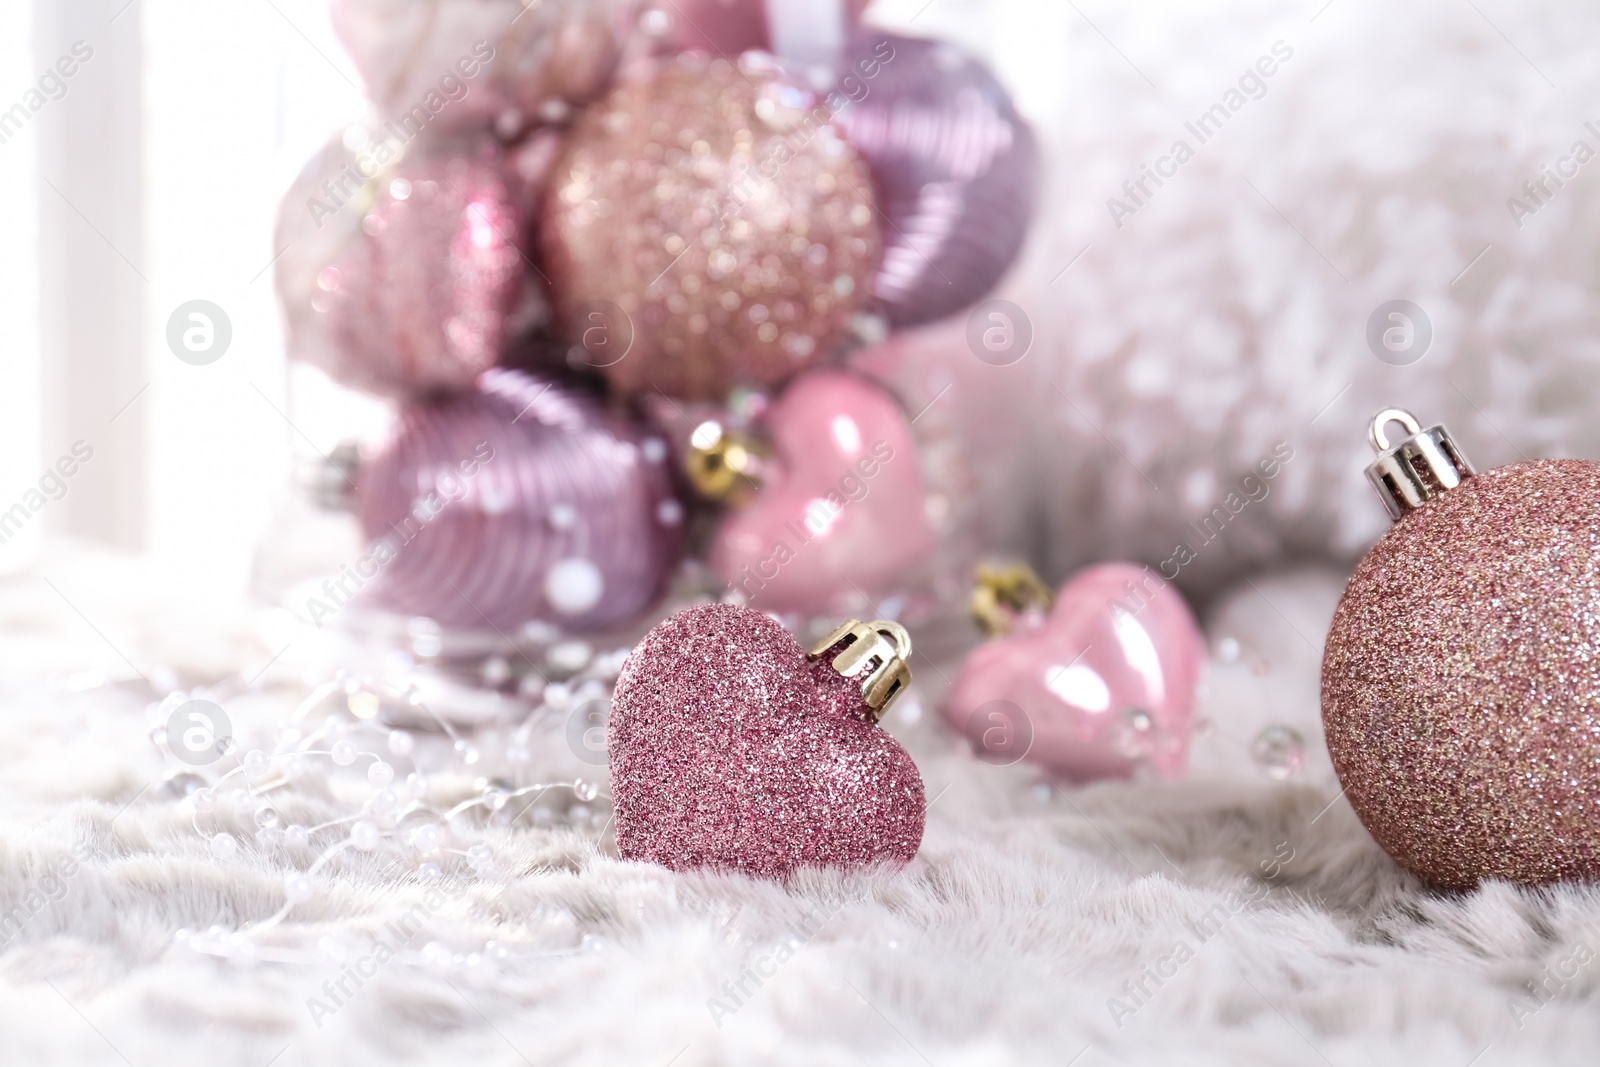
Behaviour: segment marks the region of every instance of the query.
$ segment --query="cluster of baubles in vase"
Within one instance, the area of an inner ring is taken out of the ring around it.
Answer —
[[[803,615],[882,595],[926,558],[930,537],[910,420],[881,386],[827,368],[852,347],[892,329],[946,317],[985,295],[1015,258],[1033,208],[1036,156],[1032,135],[991,73],[953,47],[860,26],[861,1],[722,0],[644,5],[628,0],[336,0],[333,21],[365,82],[374,118],[335,137],[301,174],[279,211],[277,277],[292,355],[344,384],[400,401],[395,433],[359,470],[359,505],[367,535],[380,538],[428,486],[443,441],[469,438],[510,389],[502,368],[525,369],[595,432],[504,436],[482,481],[499,488],[456,501],[365,593],[372,604],[470,629],[538,620],[576,631],[615,626],[653,606],[678,562],[682,536],[663,537],[657,510],[686,478],[595,477],[569,501],[550,487],[614,462],[618,443],[649,438],[647,402],[703,406],[707,421],[726,425],[729,397],[754,390],[771,399],[769,418],[748,427],[773,455],[759,489],[733,496],[685,495],[678,508],[718,507],[726,514],[707,551],[729,594],[757,582],[767,610]],[[546,589],[581,529],[665,549],[640,552],[627,597],[611,581],[595,610],[562,610]],[[667,433],[671,469],[694,463],[687,441]],[[471,557],[472,568],[440,565],[445,557]],[[469,570],[477,591],[457,588]]]

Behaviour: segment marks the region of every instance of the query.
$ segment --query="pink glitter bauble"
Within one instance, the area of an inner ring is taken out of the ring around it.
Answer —
[[[286,198],[280,213],[279,240],[290,248],[278,265],[279,291],[288,319],[290,355],[317,365],[344,384],[382,394],[412,396],[469,388],[480,373],[497,362],[507,335],[507,320],[523,296],[525,261],[518,245],[522,229],[494,149],[479,155],[427,155],[399,160],[362,185],[348,152],[336,144],[311,163]]]
[[[879,595],[933,551],[933,535],[927,519],[916,445],[906,418],[895,400],[866,379],[840,372],[818,371],[793,383],[770,409],[763,426],[774,453],[763,464],[763,488],[746,509],[730,512],[720,526],[710,555],[720,578],[752,607],[763,611],[825,614],[859,610],[862,599]]]
[[[639,642],[623,667],[614,696],[607,742],[619,854],[624,858],[658,863],[673,869],[714,868],[778,878],[803,867],[864,865],[886,860],[906,863],[915,856],[924,830],[925,796],[921,776],[906,750],[867,716],[858,682],[834,672],[829,655],[811,663],[793,637],[767,615],[730,605],[706,604],[681,611],[656,626]]]
[[[948,44],[863,29],[852,37],[837,94],[844,98],[835,120],[871,170],[879,208],[887,220],[882,264],[873,282],[873,299],[895,329],[913,326],[948,316],[979,300],[994,287],[1015,259],[1028,232],[1037,195],[1039,159],[1034,136],[1001,85],[983,65]]]
[[[680,399],[723,401],[732,387],[777,385],[818,362],[846,338],[878,261],[879,238],[868,171],[830,125],[802,109],[811,99],[762,65],[679,57],[647,80],[626,83],[580,116],[556,169],[540,232],[553,289],[557,330],[574,346],[603,340],[605,355],[594,360],[613,386],[627,393],[660,393]]]
[[[1172,586],[1147,568],[1118,563],[1092,567],[1071,578],[1058,592],[1055,607],[1047,618],[1022,618],[1014,635],[982,645],[969,655],[943,709],[946,719],[969,739],[976,754],[984,761],[1007,764],[1026,758],[1076,782],[1129,777],[1143,766],[1168,779],[1183,773],[1187,760],[1196,683],[1204,657],[1204,642],[1188,606]]]
[[[1510,465],[1473,475],[1405,513],[1359,564],[1350,579],[1326,640],[1322,672],[1322,713],[1328,748],[1349,803],[1373,837],[1401,866],[1434,885],[1465,888],[1489,877],[1527,883],[1600,878],[1600,474],[1600,463],[1548,460]]]
[[[391,611],[423,616],[460,629],[506,631],[534,619],[577,632],[602,630],[634,619],[659,600],[681,552],[683,509],[672,493],[665,443],[616,417],[587,397],[522,372],[497,369],[486,372],[474,391],[440,401],[404,406],[391,438],[357,475],[357,508],[365,536],[374,543],[378,574],[371,587],[374,603]]]

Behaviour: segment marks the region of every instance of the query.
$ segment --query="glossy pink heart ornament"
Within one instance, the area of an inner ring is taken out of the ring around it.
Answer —
[[[770,409],[763,427],[773,453],[761,466],[761,490],[747,509],[725,516],[710,554],[718,575],[754,609],[779,613],[842,614],[886,588],[929,555],[935,543],[926,514],[916,447],[907,421],[898,404],[880,388],[856,376],[832,371],[811,374],[795,382]]]
[[[984,644],[970,654],[943,709],[947,721],[967,736],[980,760],[1006,764],[1025,758],[1076,782],[1130,777],[1146,766],[1165,779],[1181,775],[1187,762],[1195,688],[1204,655],[1203,639],[1189,608],[1177,591],[1148,568],[1115,562],[1080,571],[1061,588],[1049,617],[1022,617],[1011,636]]]
[[[658,863],[673,869],[716,868],[775,878],[809,866],[856,866],[882,861],[908,862],[921,844],[926,798],[919,772],[907,752],[874,721],[909,679],[910,640],[895,623],[853,623],[834,632],[807,655],[788,632],[763,613],[727,604],[705,604],[679,611],[649,631],[627,659],[616,685],[607,741],[618,850],[623,858]]]

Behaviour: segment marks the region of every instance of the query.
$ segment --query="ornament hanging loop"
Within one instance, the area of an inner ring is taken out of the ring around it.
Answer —
[[[1387,408],[1375,415],[1368,428],[1368,439],[1375,452],[1380,454],[1388,451],[1392,448],[1387,439],[1386,428],[1390,422],[1398,422],[1403,426],[1409,436],[1415,436],[1423,430],[1419,422],[1408,410],[1396,408]]]
[[[1392,520],[1396,520],[1440,494],[1457,486],[1477,473],[1442,424],[1424,429],[1414,415],[1404,409],[1388,408],[1375,415],[1368,428],[1368,440],[1379,456],[1366,470],[1366,476],[1381,498]],[[1391,447],[1385,430],[1390,422],[1399,423],[1408,435]]]
[[[843,623],[814,646],[808,654],[808,659],[817,660],[837,646],[844,645],[832,659],[832,668],[842,676],[860,680],[863,698],[872,722],[877,722],[894,698],[904,691],[911,681],[909,662],[912,650],[911,636],[899,622],[880,620],[865,623],[852,619]]]

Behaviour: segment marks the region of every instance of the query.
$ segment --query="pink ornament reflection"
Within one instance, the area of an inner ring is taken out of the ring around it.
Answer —
[[[1204,655],[1203,638],[1184,599],[1152,570],[1116,562],[1089,568],[1072,577],[1060,590],[1051,615],[1021,618],[1013,635],[978,647],[968,658],[943,709],[946,719],[969,739],[978,758],[1005,765],[1025,758],[1075,782],[1131,777],[1143,767],[1168,780],[1181,774],[1187,765],[1195,689]]]

